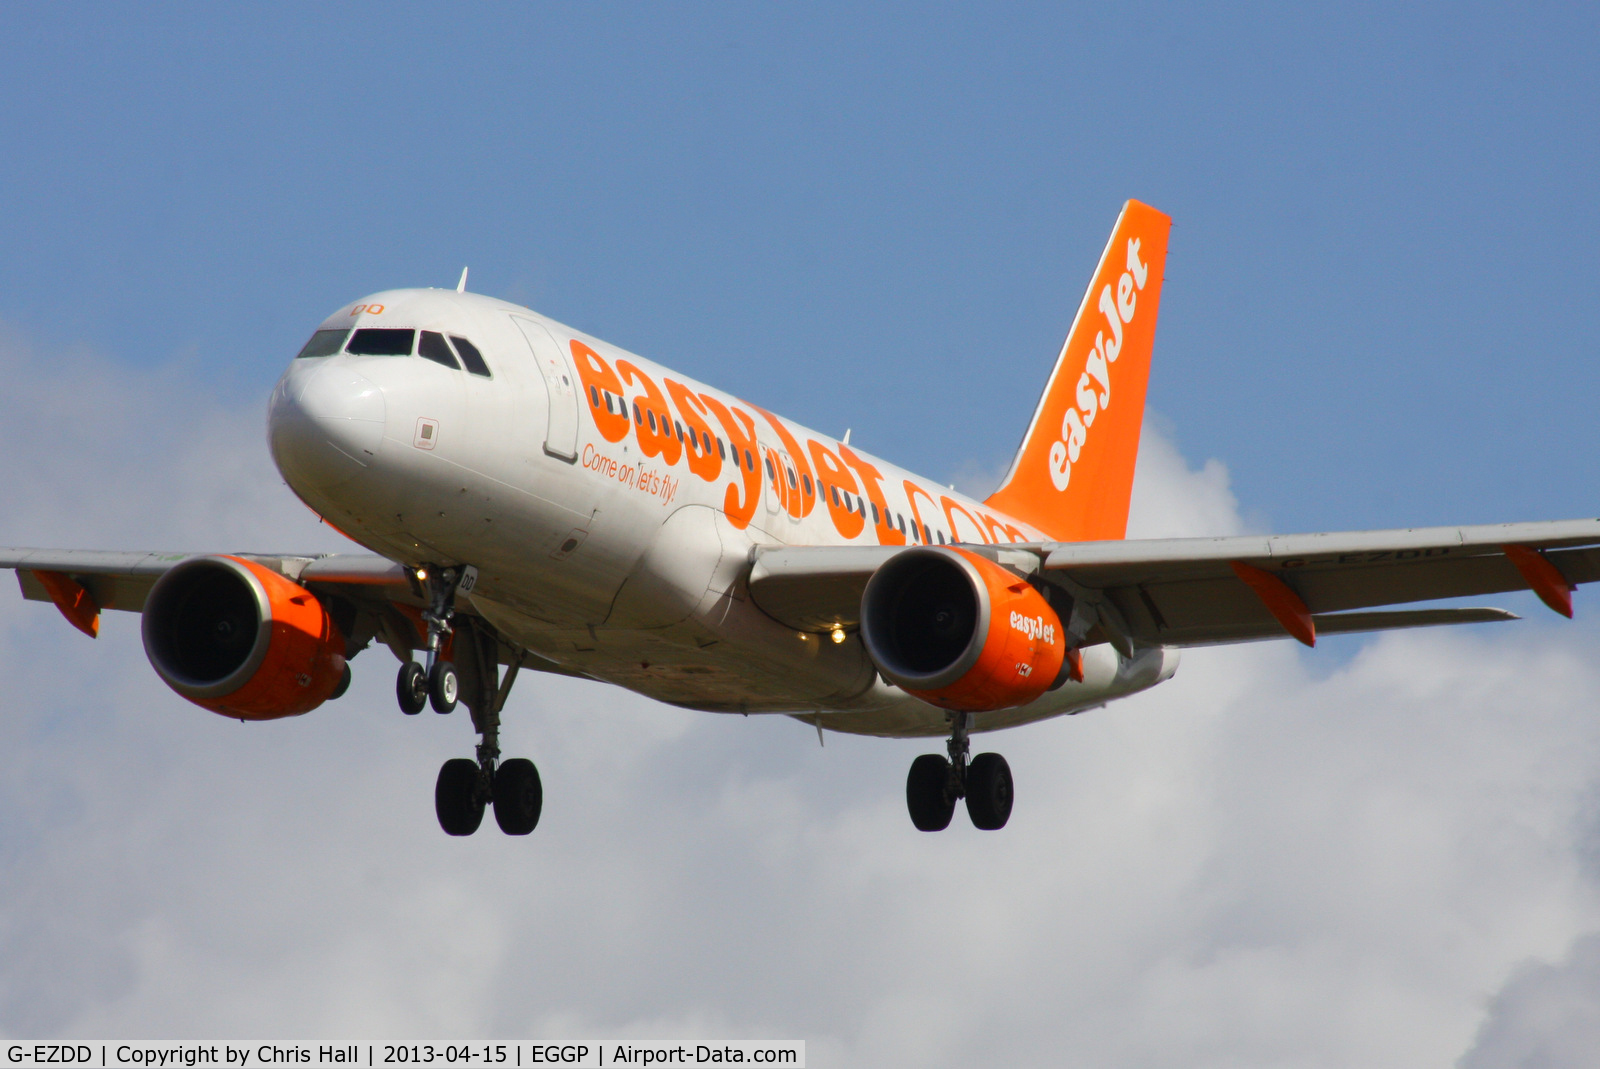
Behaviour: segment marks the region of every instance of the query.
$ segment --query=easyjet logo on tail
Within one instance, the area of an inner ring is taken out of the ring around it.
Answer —
[[[1062,542],[1124,538],[1161,296],[1170,219],[1152,207],[1132,200],[1126,202],[1087,286],[1022,443],[1002,484],[985,502]]]
[[[1098,332],[1076,387],[1075,405],[1068,405],[1062,420],[1059,439],[1051,445],[1048,455],[1048,471],[1056,491],[1065,491],[1070,483],[1073,464],[1077,463],[1097,415],[1109,406],[1111,397],[1110,366],[1116,362],[1121,352],[1125,325],[1131,324],[1136,313],[1138,293],[1144,289],[1148,276],[1148,266],[1139,256],[1140,238],[1129,238],[1126,244],[1126,269],[1117,281],[1115,295],[1109,282],[1099,293],[1098,309],[1108,323],[1111,337],[1107,338],[1104,330]]]

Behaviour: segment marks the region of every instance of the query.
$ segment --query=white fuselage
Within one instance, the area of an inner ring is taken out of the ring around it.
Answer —
[[[453,290],[401,290],[377,294],[335,312],[322,329],[409,328],[469,339],[490,366],[489,378],[415,356],[333,355],[295,359],[273,393],[268,425],[274,459],[294,492],[329,522],[371,550],[408,565],[473,564],[480,571],[472,606],[510,640],[572,670],[678,705],[715,711],[820,714],[829,728],[882,735],[943,735],[946,714],[880,679],[857,637],[795,632],[760,611],[744,590],[753,546],[1033,542],[1046,534],[956,492],[513,304]],[[1127,660],[1102,643],[1084,650],[1084,683],[1070,682],[1027,706],[979,715],[978,731],[1086,709],[1159,682],[1175,669],[1175,651],[1147,650]]]

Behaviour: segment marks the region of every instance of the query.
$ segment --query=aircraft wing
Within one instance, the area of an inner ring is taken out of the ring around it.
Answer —
[[[309,589],[324,601],[348,641],[347,656],[353,657],[375,639],[387,646],[403,661],[426,644],[421,612],[429,602],[415,576],[401,565],[375,553],[313,555],[233,553],[227,554],[268,568]],[[55,603],[65,619],[92,637],[97,636],[99,611],[106,608],[141,613],[152,587],[170,567],[203,554],[132,551],[73,550],[0,547],[0,569],[15,569],[24,599]],[[515,657],[523,667],[586,678],[583,674],[527,651],[504,648],[499,652],[505,664]],[[455,601],[457,615],[479,616],[470,596]]]
[[[1134,645],[1192,646],[1292,636],[1310,645],[1319,634],[1515,619],[1502,609],[1472,608],[1364,611],[1404,604],[1532,589],[1555,610],[1570,615],[1572,587],[1600,579],[1600,518],[1553,522],[1292,535],[962,546],[1066,595],[1094,612],[1087,642],[1105,640],[1126,651]],[[758,548],[749,581],[751,598],[769,614],[798,630],[818,631],[857,624],[862,589],[877,567],[904,547],[782,547]]]
[[[152,587],[167,570],[196,554],[23,548],[0,548],[0,568],[15,569],[24,599],[54,603],[68,621],[92,637],[97,635],[99,611],[107,609],[141,612]],[[394,648],[409,648],[420,607],[426,604],[420,589],[403,567],[376,554],[301,555],[242,553],[231,555],[266,567],[320,594],[336,595],[337,615],[343,615],[342,627],[355,638],[355,650],[374,637]]]
[[[98,608],[140,612],[151,587],[167,570],[195,554],[22,548],[0,548],[0,569],[15,569],[26,600],[55,601],[40,573],[66,576],[86,590]],[[401,566],[376,554],[346,554],[311,556],[242,553],[233,555],[265,566],[303,584],[317,583],[334,586],[387,587],[409,590],[413,588]]]

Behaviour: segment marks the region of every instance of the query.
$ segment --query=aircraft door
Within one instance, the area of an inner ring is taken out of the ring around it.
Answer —
[[[578,396],[573,369],[548,331],[540,323],[518,316],[513,316],[530,349],[546,384],[548,397],[548,416],[544,449],[547,454],[571,462],[577,459],[577,437],[579,413]]]

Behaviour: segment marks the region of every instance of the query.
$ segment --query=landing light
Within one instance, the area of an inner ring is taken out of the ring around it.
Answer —
[[[846,635],[843,629],[839,627],[835,627],[831,633],[832,641],[836,644],[842,644],[846,639]]]

